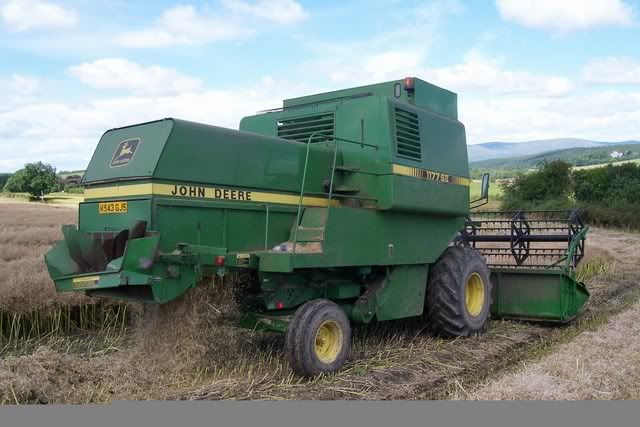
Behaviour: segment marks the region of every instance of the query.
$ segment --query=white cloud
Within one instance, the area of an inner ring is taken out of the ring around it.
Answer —
[[[19,32],[37,29],[58,28],[65,28],[74,26],[79,20],[75,11],[64,8],[56,3],[39,0],[11,0],[0,7],[0,17],[5,23],[10,31]]]
[[[598,27],[615,26],[628,26],[633,23],[635,15],[634,9],[622,0],[496,0],[497,7],[503,19],[514,22],[529,28],[547,30],[561,34]]]
[[[202,89],[202,80],[182,74],[172,68],[168,68],[156,65],[145,66],[120,58],[106,58],[69,67],[68,72],[86,84],[99,89],[127,89],[139,94],[172,94],[196,91]]]
[[[104,98],[82,103],[47,102],[32,99],[28,103],[0,113],[0,171],[16,170],[28,161],[41,160],[54,163],[59,169],[72,169],[85,167],[101,135],[106,129],[170,116],[237,129],[240,118],[266,108],[277,107],[283,98],[318,92],[317,88],[296,86],[267,77],[251,87],[219,90],[215,89],[159,95],[142,94]],[[474,91],[462,93],[459,99],[460,117],[466,127],[469,142],[474,143],[495,140],[515,141],[562,137],[578,137],[611,141],[637,139],[640,135],[640,92],[609,91],[566,97],[542,97],[534,93],[518,93],[507,97],[485,96]],[[26,95],[38,88],[28,83],[18,85]]]
[[[335,83],[348,84],[370,83],[398,79],[408,76],[415,76],[458,93],[496,95],[513,95],[529,93],[544,97],[558,97],[565,96],[572,92],[574,85],[567,77],[538,74],[525,71],[505,69],[499,60],[487,56],[473,49],[466,54],[462,63],[432,69],[426,65],[427,60],[426,56],[409,50],[394,50],[374,54],[361,56],[359,61],[347,67],[337,66],[326,69],[329,79]]]
[[[418,68],[424,56],[412,51],[394,50],[360,56],[358,63],[347,66],[332,67],[327,70],[330,80],[336,83],[354,83],[352,84],[377,82],[405,77],[407,75],[411,75],[410,71]]]
[[[39,86],[39,81],[35,78],[17,74],[13,74],[8,78],[4,79],[0,79],[0,96],[5,95],[8,93],[12,93],[25,96],[33,94]]]
[[[604,58],[596,58],[589,62],[583,69],[583,78],[585,82],[596,84],[640,84],[640,61],[630,57],[608,57]]]
[[[82,103],[71,103],[35,101],[8,111],[0,111],[0,171],[13,171],[34,160],[40,160],[53,163],[58,169],[85,168],[102,133],[108,129],[168,117],[173,117],[237,129],[241,118],[255,113],[260,110],[279,106],[284,98],[314,91],[308,88],[277,82],[268,76],[252,87],[239,89],[209,90],[161,96],[138,95],[104,98]]]
[[[460,120],[465,124],[468,142],[473,143],[492,141],[520,141],[564,137],[572,137],[608,141],[620,141],[640,138],[640,92],[625,93],[616,91],[609,91],[601,93],[582,95],[561,98],[544,98],[529,96],[490,99],[477,97],[459,97]]]
[[[252,34],[253,30],[240,23],[236,18],[201,14],[191,5],[179,6],[165,10],[153,26],[146,29],[126,33],[118,37],[119,44],[129,47],[164,47],[176,45],[195,45],[227,40],[234,40],[246,38]]]
[[[0,78],[0,112],[10,110],[18,106],[33,102],[33,98],[40,86],[40,81],[37,79],[32,77],[14,74],[7,78]]]
[[[362,40],[348,41],[342,40],[338,43],[325,43],[314,41],[307,44],[309,48],[319,59],[302,64],[300,72],[305,73],[312,69],[314,73],[326,75],[331,82],[342,85],[349,84],[364,84],[375,83],[386,80],[397,79],[412,75],[419,76],[430,51],[441,39],[441,31],[443,23],[452,16],[464,12],[464,7],[458,0],[440,0],[423,4],[400,15],[389,15],[388,20],[389,31],[376,33],[375,36]]]
[[[251,36],[258,30],[258,23],[250,22],[248,18],[257,18],[261,20],[278,24],[293,24],[303,20],[309,15],[298,2],[291,0],[259,0],[255,2],[250,2],[238,0],[226,0],[222,2],[223,10],[215,11],[198,11],[193,5],[182,5],[165,10],[152,26],[145,29],[126,32],[116,39],[122,46],[139,48],[150,47],[164,47],[180,45],[199,45],[222,41],[241,40]]]
[[[304,9],[301,4],[293,0],[259,0],[252,2],[237,0],[225,0],[224,5],[227,9],[236,12],[265,19],[280,24],[291,24],[300,22],[307,18],[308,14]]]
[[[476,90],[491,94],[507,95],[511,94],[534,93],[540,96],[565,96],[571,92],[573,85],[568,78],[560,76],[550,76],[515,70],[506,70],[500,67],[499,61],[488,57],[476,51],[472,50],[466,54],[463,63],[440,68],[424,69],[421,74],[430,82],[460,93]]]

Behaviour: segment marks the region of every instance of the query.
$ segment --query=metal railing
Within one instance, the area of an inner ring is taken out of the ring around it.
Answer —
[[[339,143],[340,142],[345,142],[350,143],[364,147],[370,147],[377,150],[379,146],[365,143],[364,140],[360,141],[356,141],[332,136],[328,138],[323,132],[314,132],[309,137],[306,144],[305,162],[303,170],[299,201],[296,218],[294,233],[294,238],[292,244],[292,254],[296,253],[297,240],[298,234],[298,229],[300,225],[302,210],[305,192],[305,188],[311,143],[314,137],[321,135],[325,137],[327,141],[334,141],[335,143],[330,176],[328,197],[327,202],[327,209],[325,221],[325,226],[329,216],[329,211],[334,194],[333,193],[333,188]]]

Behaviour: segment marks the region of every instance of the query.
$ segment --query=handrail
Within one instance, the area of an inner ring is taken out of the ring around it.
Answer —
[[[293,256],[296,252],[298,231],[300,223],[304,193],[311,142],[315,136],[320,135],[326,136],[322,131],[316,131],[311,134],[307,140],[306,145],[307,145],[300,194],[295,226],[292,251]],[[338,149],[338,142],[346,142],[358,145],[378,149],[377,145],[364,143],[364,141],[356,141],[332,136],[328,139],[335,141],[335,147],[332,161],[331,176],[329,186],[329,192],[327,204],[327,220],[333,194],[333,184],[335,173]]]
[[[334,180],[336,163],[338,150],[338,140],[336,140],[335,145],[331,172],[329,186],[328,202],[327,207],[327,212],[325,221],[328,222],[329,210],[330,209],[333,192],[333,184]]]
[[[366,196],[362,196],[353,194],[341,194],[337,193],[336,195],[334,192],[333,197],[336,198],[345,198],[367,200],[377,200],[377,197]],[[309,191],[304,193],[306,194],[304,195],[320,196],[324,196],[328,193],[324,192],[317,192]]]
[[[268,248],[268,241],[269,221],[269,214],[270,210],[268,202],[264,204],[266,210],[265,221],[265,233],[264,248],[265,252]]]
[[[380,147],[377,145],[365,143],[362,141],[356,141],[343,138],[339,138],[333,136],[328,139],[339,141],[348,142],[357,145],[365,146],[370,147],[377,149]]]
[[[311,141],[313,137],[319,134],[324,134],[321,132],[317,131],[312,133],[309,137],[307,141],[307,145],[302,180],[300,194],[299,202],[296,219],[294,231],[294,238],[292,252],[295,256],[296,251],[298,230],[299,226],[303,200],[304,194],[304,190],[306,179],[306,175],[307,171],[310,148]]]

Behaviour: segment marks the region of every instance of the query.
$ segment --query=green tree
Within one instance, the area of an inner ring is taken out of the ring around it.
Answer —
[[[522,174],[518,176],[509,184],[505,185],[504,190],[504,207],[508,209],[517,209],[537,204],[537,202],[547,201],[553,201],[561,205],[569,202],[569,199],[572,192],[572,180],[571,165],[564,161],[558,160],[548,163],[544,163],[538,171],[527,174]]]
[[[598,203],[613,206],[640,205],[640,167],[632,162],[618,166],[609,165],[605,167],[576,171],[574,174],[575,190],[575,198],[580,203]]]
[[[0,173],[0,189],[4,187],[8,180],[10,178],[12,174],[8,173]]]
[[[24,168],[13,174],[6,183],[4,190],[10,192],[25,192],[37,197],[43,194],[50,193],[55,187],[57,179],[55,168],[50,165],[40,162],[26,164]]]

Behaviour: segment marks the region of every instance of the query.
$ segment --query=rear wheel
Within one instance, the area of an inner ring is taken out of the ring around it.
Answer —
[[[307,377],[314,376],[324,373],[334,372],[340,369],[348,356],[351,344],[351,328],[349,320],[340,306],[328,300],[320,299],[308,302],[301,306],[295,313],[287,329],[285,340],[285,344],[292,368],[296,374]]]
[[[449,247],[434,264],[430,272],[427,285],[426,304],[427,319],[435,333],[445,336],[467,336],[478,335],[484,331],[490,314],[491,296],[491,286],[489,271],[479,253],[470,247]]]

